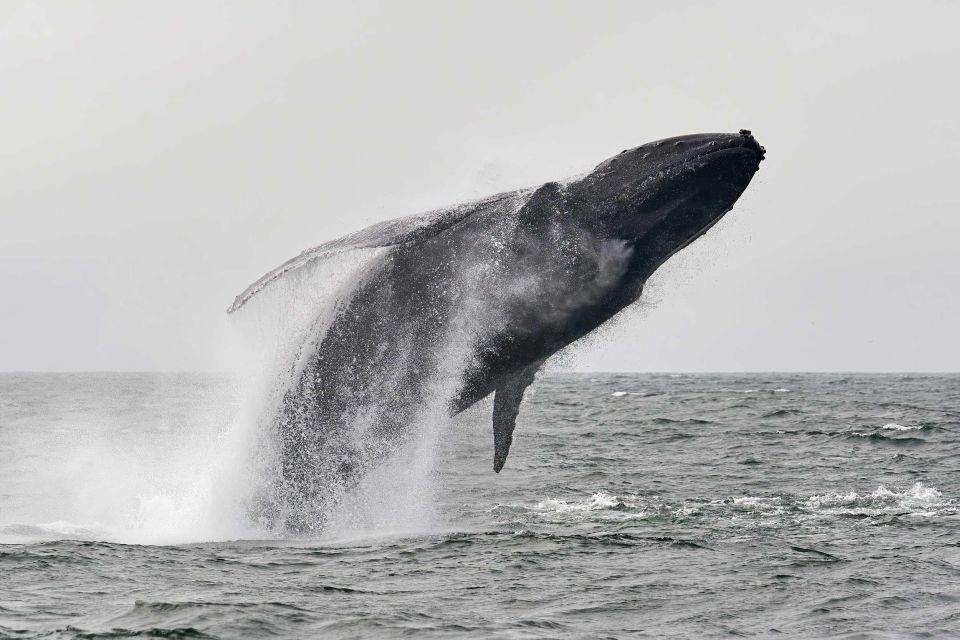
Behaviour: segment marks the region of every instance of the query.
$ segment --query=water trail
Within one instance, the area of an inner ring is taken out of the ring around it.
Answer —
[[[262,294],[234,322],[237,358],[233,390],[233,414],[215,431],[182,447],[170,464],[180,468],[156,489],[137,496],[137,508],[126,530],[119,534],[120,539],[138,542],[177,542],[269,537],[275,534],[258,516],[264,491],[270,487],[277,456],[272,430],[282,396],[303,366],[303,357],[321,338],[343,302],[363,279],[363,273],[383,250],[367,250],[334,255],[279,281]]]
[[[491,252],[505,252],[505,244],[486,237],[461,239],[465,247],[484,255],[449,255],[445,261],[432,254],[436,270],[420,269],[422,257],[415,248],[385,249],[390,261],[373,259],[344,281],[343,288],[308,297],[306,303],[282,289],[305,280],[300,269],[272,282],[275,307],[281,310],[275,324],[281,343],[268,345],[274,386],[264,392],[258,431],[267,438],[260,449],[272,451],[261,475],[267,478],[258,511],[265,525],[276,533],[295,532],[302,534],[429,527],[434,520],[431,482],[438,434],[449,419],[450,408],[483,333],[498,325],[496,297],[504,295],[496,276],[502,267]],[[408,281],[418,282],[421,289],[405,290]],[[510,222],[497,232],[509,237]],[[502,204],[512,212],[520,201]],[[292,313],[284,306],[295,303]]]
[[[255,522],[264,536],[283,535],[283,531],[269,515],[280,464],[278,444],[277,421],[286,395],[300,377],[311,356],[319,346],[331,324],[388,249],[376,248],[351,251],[331,255],[274,281],[244,307],[241,313],[232,316],[242,336],[245,374],[247,391],[239,430],[245,434],[245,447],[249,476],[235,483],[247,519]]]
[[[485,302],[478,297],[470,296],[451,318],[446,335],[437,344],[435,356],[439,366],[426,385],[425,401],[408,426],[405,442],[384,461],[369,469],[357,487],[346,493],[342,502],[334,507],[324,537],[340,538],[376,532],[380,534],[403,534],[420,533],[441,528],[443,515],[436,511],[436,474],[439,443],[443,430],[451,420],[449,403],[458,390],[464,373],[469,366],[473,355],[472,349],[478,335],[483,329],[477,307]],[[463,281],[450,286],[463,286]]]
[[[312,505],[296,504],[291,507],[307,511],[307,523],[315,518],[322,522],[323,538],[329,539],[388,534],[407,534],[432,530],[440,525],[440,516],[435,509],[435,482],[436,456],[440,435],[450,419],[450,402],[457,391],[470,360],[478,328],[476,307],[481,301],[473,300],[456,309],[448,319],[446,330],[431,347],[430,361],[436,365],[423,384],[422,393],[414,406],[405,406],[411,398],[399,385],[408,383],[408,372],[423,360],[415,345],[401,336],[394,336],[400,345],[388,367],[375,373],[374,387],[379,394],[362,406],[353,406],[344,426],[349,447],[360,453],[350,461],[360,469],[347,474],[360,480],[339,475],[334,461],[323,461],[311,472],[318,472],[323,481],[336,486],[333,500],[321,500]],[[391,433],[392,420],[384,416],[396,411],[403,416],[400,433]],[[445,285],[468,291],[463,282],[453,281]],[[331,425],[314,425],[319,430]],[[321,513],[308,513],[317,508]],[[321,438],[328,434],[312,434]]]

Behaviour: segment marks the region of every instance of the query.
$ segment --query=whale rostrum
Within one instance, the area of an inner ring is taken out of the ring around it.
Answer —
[[[640,297],[645,280],[668,258],[699,237],[728,212],[754,177],[765,152],[748,130],[733,134],[696,134],[660,140],[620,152],[580,177],[502,194],[424,214],[383,222],[304,252],[258,280],[238,296],[228,311],[235,312],[275,281],[332,256],[360,249],[382,248],[321,335],[305,336],[302,363],[282,397],[275,421],[278,450],[277,477],[272,492],[272,519],[287,530],[308,532],[322,529],[326,510],[370,469],[404,445],[424,419],[455,415],[493,393],[493,470],[499,473],[506,463],[525,391],[547,358],[603,324]]]

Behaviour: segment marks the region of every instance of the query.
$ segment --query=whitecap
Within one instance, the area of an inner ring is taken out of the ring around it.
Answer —
[[[902,425],[895,423],[887,423],[881,427],[881,429],[890,430],[902,431],[906,431],[919,430],[923,428],[922,425]]]
[[[537,505],[537,509],[541,511],[550,511],[560,513],[577,512],[608,509],[616,506],[621,502],[618,498],[607,492],[600,491],[591,495],[589,499],[582,501],[575,501],[569,502],[564,500],[548,498]]]
[[[724,504],[730,503],[739,510],[748,512],[762,517],[766,517],[783,515],[786,511],[782,497],[778,496],[768,497],[745,496],[731,498],[727,501],[723,501]]]
[[[515,517],[517,509],[548,522],[559,522],[571,520],[580,521],[584,520],[599,521],[621,521],[642,519],[652,515],[668,512],[673,508],[656,502],[652,503],[645,499],[635,495],[616,495],[602,490],[582,499],[568,499],[546,498],[532,507],[521,505],[500,505]]]
[[[670,513],[676,518],[683,518],[700,513],[701,511],[697,505],[685,502]]]
[[[917,481],[910,488],[899,490],[892,490],[883,485],[868,494],[860,494],[854,491],[828,493],[810,496],[804,505],[806,509],[814,513],[830,515],[880,515],[885,513],[898,514],[906,510],[911,515],[948,515],[957,512],[958,504],[955,500],[944,499],[940,490]]]

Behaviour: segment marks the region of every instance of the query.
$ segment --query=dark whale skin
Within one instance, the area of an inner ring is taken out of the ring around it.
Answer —
[[[403,445],[420,422],[458,413],[494,392],[494,469],[499,473],[506,459],[523,393],[546,358],[595,329],[640,297],[645,280],[672,255],[703,234],[733,207],[757,170],[765,152],[748,130],[735,134],[701,134],[661,140],[621,152],[577,179],[504,194],[406,221],[387,222],[331,244],[337,249],[379,245],[389,248],[315,343],[307,347],[298,375],[284,395],[276,422],[279,462],[267,517],[275,526],[291,532],[314,533],[323,529],[326,511],[373,466]],[[238,298],[237,307],[270,280],[268,276]]]

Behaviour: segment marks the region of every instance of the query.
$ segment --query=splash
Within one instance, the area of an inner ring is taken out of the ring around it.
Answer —
[[[337,283],[330,277],[318,278],[316,265],[284,274],[244,306],[243,318],[255,307],[254,327],[269,327],[258,368],[268,373],[257,397],[264,398],[250,415],[259,415],[254,431],[260,435],[254,450],[262,452],[256,477],[262,480],[246,502],[262,528],[275,535],[344,536],[352,533],[425,530],[435,525],[433,482],[438,436],[450,417],[451,403],[475,357],[476,343],[502,322],[500,304],[491,304],[490,285],[501,269],[495,255],[463,256],[444,265],[444,274],[432,283],[441,291],[436,298],[419,288],[405,294],[418,299],[408,315],[391,316],[393,296],[385,304],[381,297],[409,275],[404,271],[395,276],[391,269],[399,261],[421,259],[417,254],[398,257],[398,249],[379,249],[348,265],[343,260],[355,252],[336,255],[319,266],[336,272]],[[274,316],[266,321],[258,317],[264,307]],[[318,293],[309,288],[318,281],[325,285]],[[493,243],[494,251],[504,246]]]
[[[168,374],[76,374],[64,380],[38,376],[38,385],[52,385],[30,390],[34,397],[61,399],[59,404],[19,430],[6,432],[23,461],[23,471],[6,475],[23,480],[13,488],[20,501],[6,502],[0,517],[0,542],[65,539],[99,540],[137,544],[167,544],[257,536],[236,508],[241,478],[244,444],[237,417],[234,380],[222,376],[211,383],[211,376],[175,376]],[[52,429],[48,417],[60,414],[60,426]],[[72,382],[76,388],[64,393],[60,385]]]
[[[437,439],[459,398],[468,393],[470,373],[484,344],[491,345],[506,322],[507,306],[544,282],[514,276],[511,257],[521,197],[497,198],[492,227],[456,235],[449,244],[424,250],[420,245],[402,245],[385,249],[344,280],[343,288],[308,297],[277,289],[317,278],[314,273],[305,278],[302,267],[282,274],[243,306],[245,311],[270,290],[281,309],[293,299],[306,310],[304,314],[284,312],[275,325],[285,337],[279,349],[274,349],[274,387],[266,392],[259,432],[267,435],[262,450],[270,450],[262,475],[268,478],[256,509],[264,526],[279,534],[315,535],[354,528],[429,528],[433,522],[431,489]],[[468,406],[490,391],[485,389],[462,406]]]
[[[91,406],[63,409],[70,421],[55,429],[42,422],[16,434],[16,450],[24,452],[23,487],[7,488],[24,497],[23,504],[6,505],[0,517],[0,541],[19,542],[35,540],[78,539],[140,544],[174,544],[235,539],[264,539],[278,534],[257,517],[265,488],[269,486],[276,461],[276,449],[271,430],[284,392],[302,369],[304,357],[384,250],[372,249],[339,254],[289,276],[262,293],[225,331],[235,358],[230,372],[211,384],[209,376],[145,376],[133,383],[128,373],[84,377],[86,387],[66,395],[74,402]],[[45,393],[41,388],[37,396],[65,397],[61,389]],[[381,524],[375,517],[355,517],[355,522]]]

